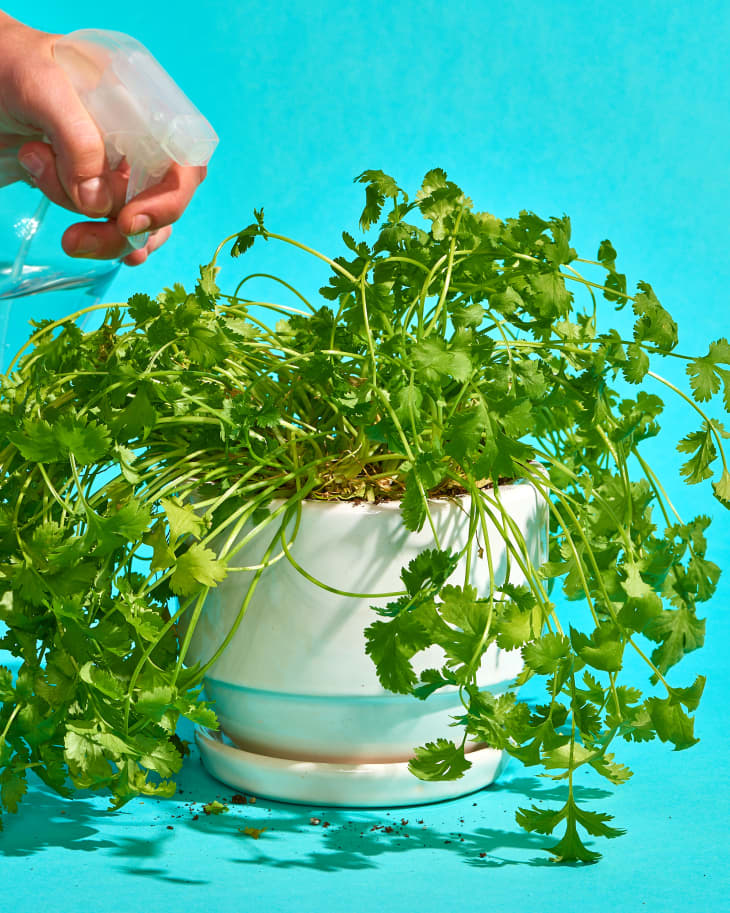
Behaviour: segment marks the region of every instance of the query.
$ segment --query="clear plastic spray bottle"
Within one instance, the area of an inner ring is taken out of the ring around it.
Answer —
[[[145,47],[125,33],[83,29],[57,40],[53,52],[96,124],[103,139],[109,168],[114,169],[125,159],[130,168],[126,201],[158,182],[173,162],[186,166],[206,165],[219,141],[212,127]],[[99,261],[68,257],[61,248],[61,238],[66,228],[81,217],[51,203],[40,191],[27,182],[28,177],[17,161],[18,148],[0,149],[0,369],[5,369],[11,357],[30,334],[29,320],[56,319],[99,302],[118,270],[121,261]],[[130,250],[145,245],[147,234],[129,238]]]

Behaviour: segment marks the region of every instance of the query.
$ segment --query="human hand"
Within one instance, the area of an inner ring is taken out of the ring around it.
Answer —
[[[78,97],[65,72],[53,59],[53,45],[60,36],[35,30],[0,12],[0,148],[17,149],[18,160],[36,186],[53,202],[74,212],[104,221],[75,223],[64,233],[62,247],[69,256],[97,259],[118,259],[128,248],[127,236],[147,231],[150,235],[144,247],[127,254],[122,261],[131,266],[139,265],[170,237],[172,223],[180,217],[206,174],[206,167],[184,167],[174,163],[160,182],[125,203],[130,167],[124,162],[115,170],[110,169],[106,160],[103,141],[95,124]]]

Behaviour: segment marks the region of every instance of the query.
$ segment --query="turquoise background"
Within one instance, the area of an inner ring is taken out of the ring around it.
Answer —
[[[593,257],[602,238],[611,238],[631,284],[644,278],[679,322],[681,349],[701,353],[712,339],[727,334],[727,254],[730,10],[727,2],[597,4],[572,2],[258,2],[159,5],[122,10],[93,2],[6,2],[4,10],[41,29],[63,32],[89,26],[128,31],[148,46],[215,126],[221,140],[206,181],[176,228],[173,239],[140,269],[122,269],[110,291],[111,301],[179,282],[190,284],[222,238],[250,223],[253,207],[265,206],[268,227],[334,255],[341,252],[340,231],[355,231],[364,196],[351,179],[365,168],[382,168],[414,192],[427,169],[442,166],[481,208],[505,218],[526,207],[543,216],[570,214],[575,247]],[[231,793],[204,774],[193,757],[185,766],[178,801],[133,803],[109,817],[99,797],[66,802],[36,788],[0,836],[0,873],[4,909],[35,912],[53,887],[60,909],[126,913],[170,902],[178,910],[358,911],[379,908],[436,911],[474,905],[496,910],[674,911],[698,904],[717,910],[726,899],[729,812],[727,710],[728,579],[724,579],[708,615],[708,645],[677,673],[676,684],[687,684],[702,671],[709,680],[695,728],[702,741],[688,752],[672,754],[665,745],[620,746],[620,758],[636,770],[633,780],[618,789],[586,776],[581,789],[629,830],[626,836],[597,847],[607,854],[597,866],[555,868],[538,849],[549,841],[517,832],[514,808],[554,794],[554,784],[512,764],[499,787],[457,801],[389,815],[411,822],[388,836],[370,827],[387,822],[387,813],[312,810],[261,801],[224,816],[194,820],[186,802],[206,802]],[[312,295],[328,276],[316,261],[271,243],[226,266],[221,281],[233,285],[245,271],[274,271]],[[704,512],[716,518],[710,558],[726,568],[730,562],[730,521],[706,490],[681,488],[670,443],[653,446],[652,459],[669,473],[669,492],[686,514]],[[677,438],[696,425],[686,407],[671,406],[664,423]],[[269,828],[257,842],[238,833],[247,824]],[[309,825],[313,813],[332,824],[327,830]],[[682,369],[666,365],[666,375],[682,380]]]

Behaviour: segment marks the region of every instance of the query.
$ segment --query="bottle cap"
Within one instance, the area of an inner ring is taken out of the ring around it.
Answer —
[[[110,168],[116,168],[124,157],[131,168],[126,197],[127,201],[160,180],[174,161],[185,167],[206,165],[218,144],[218,137],[209,123],[147,49],[138,41],[123,33],[99,30],[79,30],[59,39],[54,46],[54,55],[69,77],[77,93],[97,125],[103,138]],[[143,247],[147,234],[128,239],[134,248]]]

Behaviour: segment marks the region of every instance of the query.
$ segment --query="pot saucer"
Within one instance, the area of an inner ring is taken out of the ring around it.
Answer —
[[[495,781],[507,763],[507,755],[503,751],[486,747],[470,752],[468,757],[472,765],[461,779],[448,781],[422,781],[409,772],[407,762],[372,763],[337,763],[294,760],[257,754],[234,745],[223,733],[196,726],[195,736],[204,767],[214,777],[242,792],[280,801],[306,805],[373,808],[425,804],[451,799],[479,790]]]

